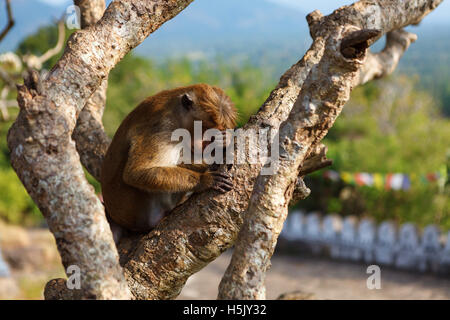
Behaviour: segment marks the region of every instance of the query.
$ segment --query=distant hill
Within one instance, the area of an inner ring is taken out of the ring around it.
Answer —
[[[291,65],[301,57],[311,42],[305,17],[306,13],[276,3],[272,0],[196,0],[174,19],[166,23],[139,46],[136,51],[140,55],[156,60],[185,57],[192,60],[206,60],[220,58],[225,61],[238,63],[248,61],[263,68],[268,77],[277,78]],[[437,96],[447,92],[444,97],[439,99],[450,105],[450,85],[447,85],[450,71],[450,29],[448,23],[440,25],[430,19],[420,26],[407,28],[419,34],[419,40],[411,46],[401,61],[400,71],[420,74],[422,83]],[[12,0],[14,14],[17,24],[0,45],[0,51],[13,50],[24,36],[35,32],[40,26],[48,24],[60,17],[72,1],[67,1],[63,5],[51,6],[36,0]],[[0,7],[0,21],[5,21],[4,8]],[[450,115],[450,106],[445,106],[446,113]],[[382,48],[382,42],[375,47]]]
[[[150,50],[162,51],[164,48],[157,48],[163,43],[168,50],[183,53],[183,49],[207,51],[212,48],[220,46],[222,50],[227,50],[227,47],[233,47],[235,43],[246,44],[257,42],[271,42],[281,37],[285,39],[304,33],[306,29],[305,14],[264,0],[253,1],[231,0],[197,0],[175,18],[164,25],[152,36],[153,40],[144,42],[140,51]]]
[[[270,40],[286,34],[297,34],[306,27],[305,14],[265,0],[242,1],[238,0],[196,0],[174,19],[166,23],[138,49],[142,53],[153,51],[157,56],[166,55],[170,52],[180,54],[187,50],[192,51],[200,50],[205,51],[220,44],[227,43],[232,46],[234,43]],[[36,0],[13,0],[12,6],[15,19],[17,23],[5,40],[0,45],[0,52],[14,49],[23,36],[32,33],[41,26],[59,18],[65,11],[71,0],[63,5],[52,6]],[[0,9],[0,21],[6,21],[3,5]]]

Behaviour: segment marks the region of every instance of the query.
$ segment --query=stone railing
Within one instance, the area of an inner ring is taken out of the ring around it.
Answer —
[[[281,234],[281,239],[287,241],[293,245],[302,243],[314,254],[326,254],[335,259],[342,259],[395,267],[403,269],[450,275],[450,231],[446,236],[441,234],[440,229],[433,225],[429,225],[420,232],[412,223],[406,223],[397,227],[394,223],[385,221],[377,226],[369,219],[358,220],[353,217],[342,218],[333,214],[322,216],[316,213],[306,214],[300,211],[291,211],[288,216]]]

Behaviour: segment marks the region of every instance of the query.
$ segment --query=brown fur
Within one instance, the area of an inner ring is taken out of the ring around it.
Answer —
[[[206,165],[179,165],[172,163],[177,153],[174,147],[178,142],[171,142],[172,132],[180,127],[190,131],[193,138],[193,124],[195,120],[203,120],[203,129],[216,128],[220,130],[234,128],[236,120],[236,111],[229,97],[219,88],[203,84],[198,84],[164,91],[146,99],[127,116],[118,129],[108,150],[103,163],[101,181],[104,201],[107,213],[112,221],[127,229],[135,231],[147,231],[153,228],[163,216],[191,191],[200,191],[213,187],[222,190],[231,184],[224,175],[211,172]],[[181,97],[187,93],[193,102],[193,108],[188,110],[181,104]]]

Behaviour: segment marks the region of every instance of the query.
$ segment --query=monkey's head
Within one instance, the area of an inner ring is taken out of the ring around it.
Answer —
[[[206,130],[215,128],[221,131],[229,129],[235,128],[236,124],[237,112],[231,100],[222,89],[205,84],[199,84],[182,88],[179,97],[179,104],[181,108],[180,115],[181,126],[190,131],[192,137],[194,137],[194,121],[201,121],[202,125],[202,135]],[[205,145],[202,141],[193,140],[193,144],[202,143],[202,150]]]

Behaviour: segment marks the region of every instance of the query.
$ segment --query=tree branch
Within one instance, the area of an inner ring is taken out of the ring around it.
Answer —
[[[102,118],[106,102],[106,93],[108,84],[108,80],[106,79],[102,81],[100,86],[89,99],[79,116],[77,120],[77,124],[73,133],[72,137],[76,144],[77,152],[79,153],[81,162],[87,170],[95,179],[100,180],[101,168],[104,157],[111,141],[104,129]]]
[[[325,18],[317,11],[308,17],[308,22],[311,27],[311,34],[316,41],[322,37],[326,39],[326,48],[321,61],[312,70],[304,84],[288,120],[280,128],[281,157],[277,174],[270,176],[259,175],[256,181],[242,228],[239,234],[234,252],[230,263],[220,284],[218,298],[223,299],[265,299],[265,274],[270,265],[270,260],[287,214],[287,209],[299,171],[311,150],[326,134],[333,124],[349,97],[351,89],[357,78],[357,71],[361,66],[368,47],[383,33],[390,32],[393,28],[405,26],[398,23],[414,23],[424,17],[424,11],[428,14],[430,6],[434,8],[437,4],[430,1],[423,1],[414,5],[402,3],[398,1],[361,1],[351,6],[342,8]],[[400,10],[400,19],[389,10],[394,6]],[[371,17],[364,18],[370,11]]]
[[[295,183],[294,188],[291,199],[289,203],[289,207],[295,205],[299,201],[305,199],[309,196],[311,191],[305,184],[303,180],[304,176],[332,165],[332,161],[326,157],[327,147],[322,144],[318,144],[311,152],[305,160],[301,168]]]
[[[4,84],[10,87],[15,87],[15,83],[12,77],[1,67],[0,68],[0,78],[6,83]]]
[[[417,36],[401,29],[389,32],[386,36],[386,44],[383,50],[379,53],[375,53],[368,52],[366,60],[364,64],[360,69],[358,75],[355,80],[355,85],[367,83],[368,81],[386,76],[392,73],[396,68],[405,51],[409,48],[410,44],[417,40]]]
[[[8,108],[13,107],[17,107],[17,102],[13,100],[8,100],[9,89],[9,85],[5,85],[2,89],[0,95],[0,111],[2,115],[2,117],[4,121],[8,121],[9,119],[9,115]]]
[[[64,54],[44,80],[40,81],[38,74],[33,71],[26,80],[25,85],[19,88],[18,99],[20,110],[18,117],[8,133],[8,143],[11,153],[11,163],[25,187],[44,215],[51,231],[54,235],[65,268],[76,264],[80,269],[82,297],[102,299],[120,298],[125,299],[131,297],[118,262],[118,257],[109,226],[105,218],[104,209],[84,175],[74,143],[71,138],[79,114],[94,91],[98,88],[109,72],[120,59],[166,21],[172,18],[187,6],[192,0],[151,1],[135,0],[116,1],[111,3],[100,21],[87,29],[75,32],[69,40]]]
[[[242,224],[242,215],[247,206],[253,185],[262,165],[246,163],[235,165],[228,171],[233,178],[234,190],[224,195],[217,194],[214,190],[194,195],[180,206],[176,208],[148,235],[124,238],[119,245],[119,252],[131,292],[138,299],[173,299],[179,294],[187,279],[216,258],[228,248],[232,246]],[[256,130],[260,127],[270,127],[276,129],[287,117],[297,97],[304,80],[314,64],[319,61],[322,48],[320,42],[316,42],[299,62],[290,68],[281,78],[280,82],[263,105],[257,115],[253,116],[240,134],[245,135],[246,130]],[[223,166],[222,170],[229,170]]]
[[[74,0],[74,4],[80,8],[80,15],[81,29],[85,29],[92,25],[93,25],[99,21],[103,15],[105,11],[106,5],[104,0]]]
[[[23,60],[28,68],[36,69],[41,70],[44,63],[59,53],[63,48],[65,37],[65,27],[63,17],[58,22],[58,37],[56,45],[52,48],[46,51],[43,55],[39,56],[31,55],[33,54],[28,54],[23,57]]]
[[[356,30],[351,26],[346,25],[331,30],[327,39],[325,51],[321,61],[311,71],[303,86],[302,90],[287,121],[280,127],[281,158],[279,162],[279,168],[276,174],[269,176],[260,175],[256,181],[244,223],[238,237],[231,261],[219,286],[219,299],[265,299],[265,274],[275,247],[277,239],[287,214],[288,206],[297,177],[299,169],[310,150],[327,132],[341,111],[343,106],[349,97],[352,83],[358,69],[361,64],[368,46],[368,41],[379,34],[370,30]],[[347,49],[351,49],[351,54],[344,54]]]
[[[15,22],[13,18],[12,11],[11,7],[10,0],[5,0],[8,22],[4,29],[0,34],[0,42],[2,41],[11,29],[14,26]]]
[[[111,141],[104,129],[102,118],[106,102],[106,98],[108,83],[107,77],[105,77],[98,89],[92,95],[81,112],[77,120],[77,124],[73,133],[72,137],[76,144],[77,150],[80,156],[81,162],[90,174],[99,181],[100,179],[101,168],[104,157]],[[80,6],[81,20],[81,27],[85,29],[95,24],[102,17],[105,10],[105,0],[75,0],[74,4]]]

